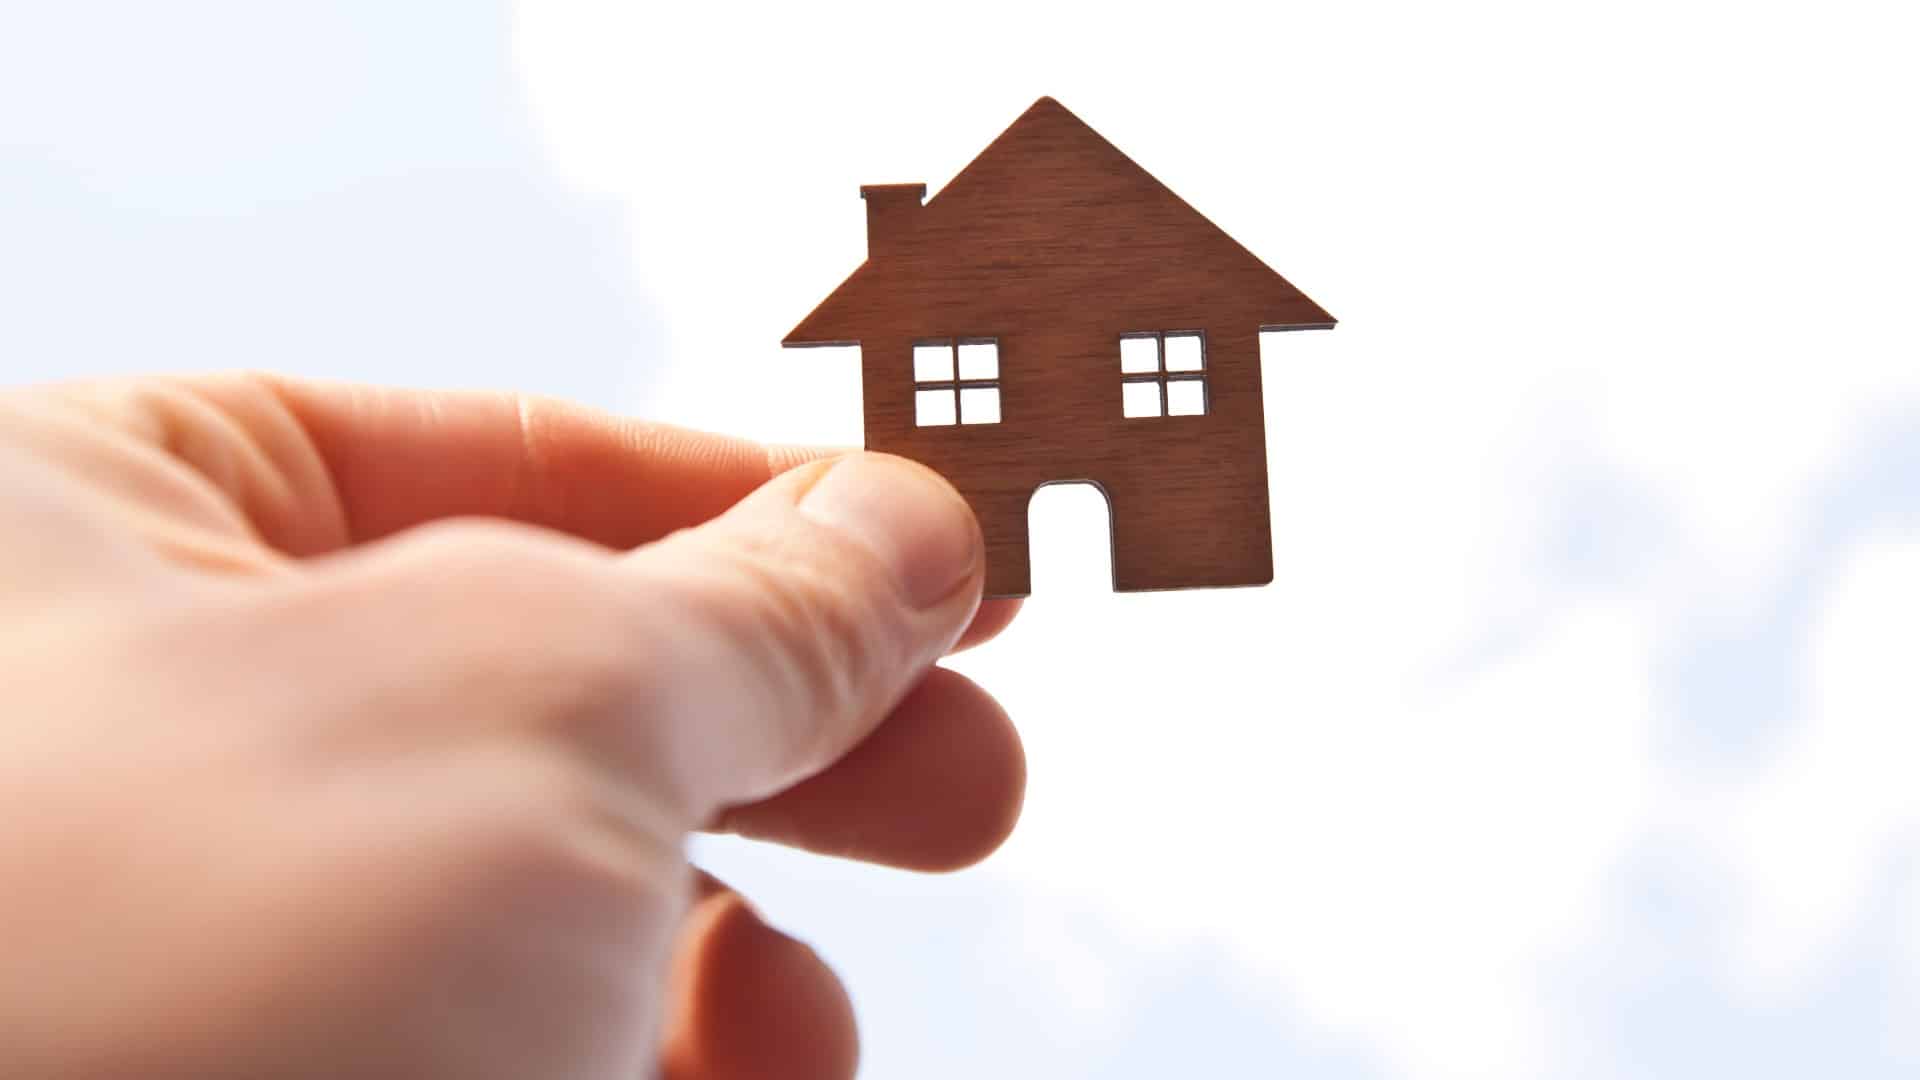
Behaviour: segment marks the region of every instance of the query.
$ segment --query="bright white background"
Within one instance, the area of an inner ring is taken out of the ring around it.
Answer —
[[[850,350],[782,354],[776,341],[863,256],[861,182],[945,181],[1036,96],[1052,93],[1343,320],[1335,332],[1271,337],[1264,352],[1278,579],[1267,590],[1111,597],[1099,497],[1052,488],[1034,503],[1036,599],[1006,637],[956,664],[1000,693],[1029,740],[1032,786],[1021,831],[982,868],[927,878],[716,842],[698,852],[844,973],[865,1026],[867,1077],[1357,1077],[1898,1076],[1920,1067],[1920,361],[1914,26],[1899,3],[1332,4],[712,6],[354,2],[14,5],[0,7],[0,375],[11,381],[88,372],[253,365],[410,384],[514,386],[769,439],[858,441],[857,356]]]

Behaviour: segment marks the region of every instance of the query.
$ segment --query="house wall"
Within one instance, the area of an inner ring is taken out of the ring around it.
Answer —
[[[915,331],[902,324],[862,340],[868,448],[918,459],[946,475],[972,504],[988,540],[988,595],[1026,595],[1030,589],[1027,531],[1029,501],[1038,486],[1055,481],[1091,481],[1105,490],[1112,514],[1115,586],[1122,590],[1263,584],[1272,578],[1257,316],[1247,312],[1178,315],[1146,308],[1143,323],[1123,325],[1056,324],[1018,329],[997,325],[991,313],[950,314]],[[1000,424],[917,427],[914,422],[912,346],[917,338],[992,336],[1000,343]],[[1202,416],[1127,418],[1122,415],[1119,340],[1123,331],[1192,330],[1206,333],[1209,412]]]

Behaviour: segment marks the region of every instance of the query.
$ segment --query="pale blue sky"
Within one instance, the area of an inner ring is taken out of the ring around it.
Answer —
[[[844,973],[864,1021],[868,1077],[1058,1077],[1907,1076],[1920,1060],[1920,786],[1911,783],[1920,696],[1909,655],[1920,611],[1920,349],[1913,326],[1916,174],[1899,102],[1920,99],[1886,4],[1731,13],[1713,5],[1628,5],[1582,20],[1525,5],[1276,7],[1259,27],[1202,4],[1156,35],[1161,89],[1111,74],[1106,59],[1136,26],[1117,14],[1078,50],[1067,20],[1034,9],[989,83],[895,77],[929,27],[834,10],[753,18],[495,3],[354,3],[295,8],[239,3],[13,5],[0,19],[0,378],[251,366],[396,383],[513,386],[769,438],[848,437],[850,357],[781,355],[777,338],[859,258],[859,182],[945,178],[1038,92],[1056,93],[1344,319],[1335,333],[1268,345],[1278,580],[1267,591],[1148,597],[1106,596],[1097,508],[1064,490],[1035,505],[1036,598],[1020,626],[960,666],[1004,694],[1033,751],[1029,820],[1004,854],[958,876],[920,877],[716,841],[699,852]],[[955,51],[1010,13],[984,4],[974,25],[939,28]],[[1308,146],[1241,137],[1285,118]],[[1111,663],[1148,646],[1161,666]]]
[[[617,204],[560,191],[531,135],[508,59],[507,20],[502,6],[461,4],[275,6],[205,2],[170,6],[110,4],[58,9],[14,5],[0,34],[0,280],[8,316],[0,322],[0,362],[11,376],[258,365],[332,377],[458,385],[526,387],[610,405],[639,391],[658,343],[657,321],[634,288]]]

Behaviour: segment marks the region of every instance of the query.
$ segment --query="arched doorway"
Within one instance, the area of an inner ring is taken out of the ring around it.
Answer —
[[[1062,481],[1045,483],[1035,490],[1028,503],[1028,546],[1034,595],[1064,593],[1109,593],[1114,589],[1112,513],[1110,499],[1103,487],[1092,481]]]

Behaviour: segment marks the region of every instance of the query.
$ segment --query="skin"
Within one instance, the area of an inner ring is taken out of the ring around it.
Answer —
[[[979,528],[951,487],[899,458],[753,445],[517,396],[404,392],[236,375],[47,385],[0,395],[0,892],[0,1075],[47,1077],[848,1078],[858,1043],[846,992],[810,949],[766,925],[740,896],[685,864],[686,836],[707,828],[923,871],[957,868],[990,853],[1014,825],[1025,781],[1019,738],[991,696],[934,661],[997,634],[1016,605],[982,602]]]

